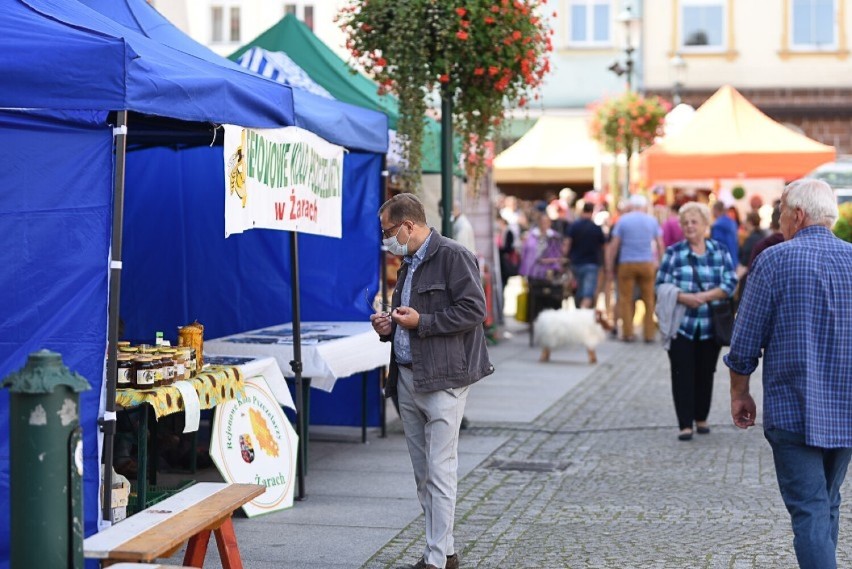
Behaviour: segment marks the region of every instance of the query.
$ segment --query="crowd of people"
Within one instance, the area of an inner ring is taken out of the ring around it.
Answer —
[[[672,392],[681,441],[692,441],[694,433],[707,435],[715,372],[722,346],[731,346],[723,361],[730,370],[731,416],[737,428],[754,427],[758,408],[749,391],[749,378],[763,357],[764,433],[773,452],[779,489],[791,518],[799,567],[835,569],[839,522],[840,491],[852,454],[852,278],[852,247],[830,233],[839,211],[832,189],[824,182],[806,179],[788,184],[774,210],[769,234],[761,230],[758,213],[750,211],[742,224],[720,200],[711,205],[697,201],[675,204],[662,222],[650,213],[646,197],[632,195],[621,212],[599,224],[593,201],[574,204],[569,192],[524,211],[507,198],[500,213],[498,242],[505,279],[515,270],[534,287],[537,282],[564,283],[566,273],[577,279],[572,291],[578,308],[597,308],[600,294],[616,283],[622,341],[633,342],[634,303],[641,299],[645,309],[642,329],[644,342],[657,341],[657,323],[670,361]],[[425,521],[426,545],[414,569],[458,568],[460,564],[453,537],[458,437],[469,386],[493,372],[482,331],[486,305],[475,256],[460,244],[429,229],[421,202],[408,193],[385,202],[379,212],[385,248],[404,260],[390,310],[370,318],[381,339],[392,343],[387,395],[397,398]],[[739,316],[726,333],[721,315],[736,295],[741,299]]]

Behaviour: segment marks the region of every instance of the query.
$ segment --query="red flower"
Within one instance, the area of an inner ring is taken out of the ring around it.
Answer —
[[[483,21],[487,24],[493,24],[495,23],[495,19],[494,18],[490,16],[486,16]]]
[[[461,40],[465,41],[468,39],[469,35],[467,32],[462,30],[463,31],[459,31],[456,33],[456,37]]]
[[[467,11],[465,8],[461,7],[455,9],[456,14],[460,17],[464,17],[467,13]]]
[[[500,10],[499,6],[493,5],[491,7],[491,11],[494,13],[498,13]]]
[[[516,30],[512,32],[512,37],[514,40],[518,40],[521,39],[522,35],[520,31]]]
[[[439,76],[439,81],[442,83],[449,83],[450,79],[448,74],[443,74]]]
[[[499,68],[495,66],[489,66],[488,70],[489,76],[493,76],[497,74],[499,72]]]
[[[478,67],[474,69],[474,75],[479,76],[483,75],[485,71],[483,68],[479,67]]]

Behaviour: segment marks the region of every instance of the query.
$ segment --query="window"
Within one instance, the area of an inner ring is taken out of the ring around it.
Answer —
[[[568,44],[573,46],[592,45],[610,45],[610,0],[570,0],[568,10],[570,22]]]
[[[684,0],[681,11],[681,46],[687,49],[694,48],[700,52],[701,48],[720,49],[725,47],[724,37],[725,31],[725,8],[721,0]]]
[[[297,6],[294,4],[285,4],[284,7],[284,15],[291,15],[295,16],[296,14]]]
[[[240,42],[240,8],[235,6],[230,8],[229,33],[229,41],[234,42]]]
[[[215,6],[211,8],[211,42],[223,42],[223,25],[224,21],[223,10],[222,6]]]
[[[791,22],[792,34],[792,48],[797,49],[833,49],[836,43],[835,38],[835,0],[792,0]]]

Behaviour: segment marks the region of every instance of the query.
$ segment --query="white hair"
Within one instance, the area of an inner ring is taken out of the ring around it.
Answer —
[[[782,196],[787,208],[798,208],[802,210],[808,220],[812,223],[831,227],[839,217],[836,197],[830,185],[824,181],[812,178],[803,178],[792,182],[784,189]]]
[[[711,215],[709,207],[705,204],[692,201],[694,202],[688,202],[682,205],[678,211],[679,220],[682,224],[687,215],[691,213],[697,213],[703,220],[706,225],[709,225],[711,221]]]
[[[639,194],[634,194],[629,197],[628,203],[631,208],[636,209],[643,209],[647,206],[648,202],[647,198],[643,195]]]

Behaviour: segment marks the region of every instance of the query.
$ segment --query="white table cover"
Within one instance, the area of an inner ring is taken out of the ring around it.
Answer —
[[[301,353],[303,366],[302,377],[313,379],[311,386],[331,393],[337,379],[388,365],[391,347],[390,342],[381,342],[369,322],[303,322],[301,327],[302,333]],[[204,341],[205,353],[225,354],[260,357],[269,356],[276,360],[281,371],[287,377],[294,377],[289,363],[293,358],[292,327],[289,323]],[[276,387],[267,379],[274,393]]]

